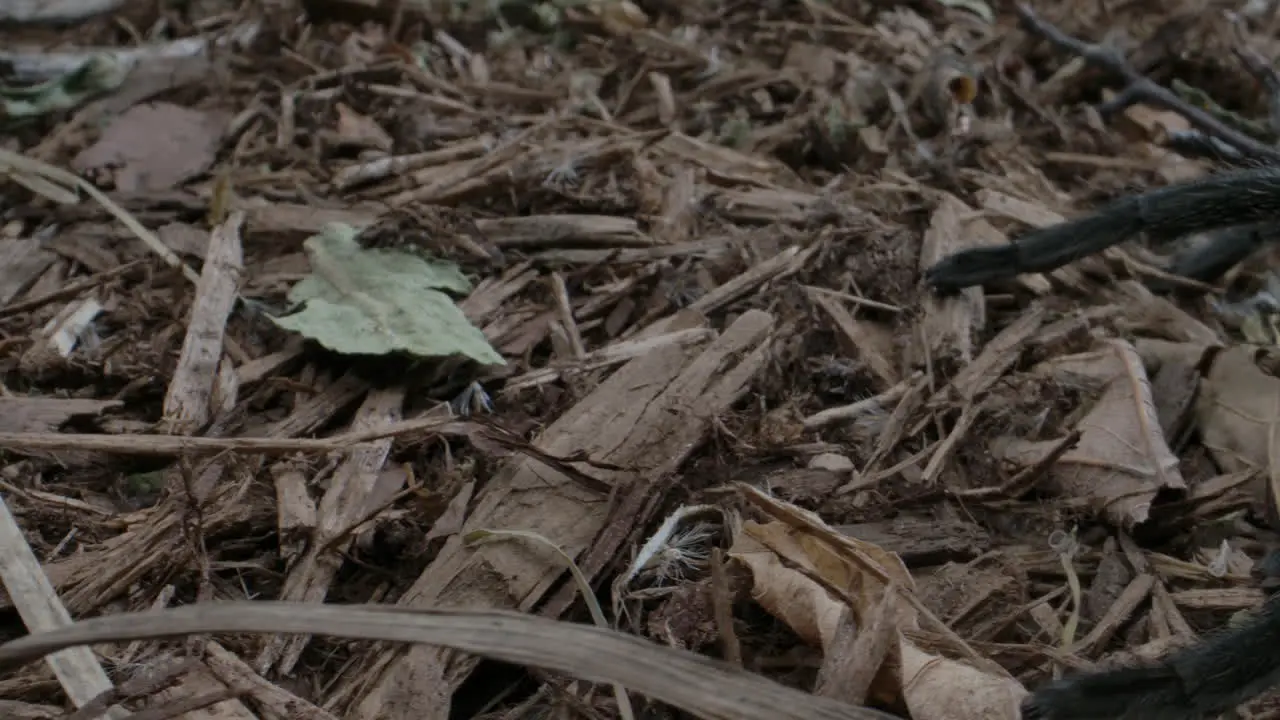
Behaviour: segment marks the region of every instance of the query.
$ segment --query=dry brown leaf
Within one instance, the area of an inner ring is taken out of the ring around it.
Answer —
[[[207,169],[213,160],[230,119],[227,113],[198,111],[167,103],[154,103],[134,107],[119,116],[106,129],[97,142],[79,154],[71,165],[79,172],[113,172],[115,189],[127,192],[169,190]]]
[[[878,610],[895,613],[894,617],[884,618],[891,628],[891,648],[899,645],[901,626],[916,627],[915,611],[903,602],[884,609],[880,601],[888,588],[877,579],[868,577],[855,566],[832,556],[831,550],[804,533],[781,522],[764,523],[746,522],[735,538],[728,556],[746,565],[753,576],[752,597],[766,610],[785,623],[810,645],[821,648],[825,656],[837,642],[843,613],[847,611],[846,604],[832,594],[817,577],[837,587],[848,588],[855,616],[854,622],[860,624]],[[885,674],[882,667],[863,669],[872,676],[865,696],[891,702],[900,695],[900,684],[895,676]],[[894,570],[910,584],[911,578],[899,561]],[[891,656],[883,659],[891,666],[897,660]]]
[[[744,531],[736,538],[729,552],[730,557],[744,564],[751,572],[755,579],[752,598],[772,614],[785,622],[803,639],[811,645],[826,647],[834,636],[842,605],[833,599],[820,584],[785,566],[777,555],[751,537],[749,529],[744,527]]]
[[[1186,489],[1178,467],[1179,463],[1163,435],[1151,393],[1150,382],[1137,351],[1127,341],[1109,340],[1096,351],[1056,359],[1036,368],[1040,373],[1051,373],[1067,384],[1102,385],[1102,394],[1076,427],[1083,433],[1077,447],[1064,453],[1049,474],[1059,493],[1087,499],[1091,506],[1119,527],[1130,529],[1148,518],[1151,503],[1160,489]],[[992,453],[1023,468],[1034,464],[1054,448],[1056,441],[1029,441],[1005,438],[995,441]]]
[[[899,557],[873,544],[841,535],[837,543],[818,532],[777,521],[764,524],[747,521],[735,538],[729,554],[752,571],[754,599],[810,643],[819,646],[825,653],[838,646],[842,614],[849,603],[862,632],[878,613],[889,613],[879,620],[889,623],[896,653],[892,650],[867,690],[867,696],[889,703],[903,697],[911,707],[915,720],[951,720],[955,718],[1017,718],[1018,702],[1027,691],[1009,675],[990,672],[920,650],[902,631],[919,629],[921,617],[917,601],[884,603],[885,592],[908,598],[913,596],[915,583]],[[772,499],[756,498],[811,518],[819,531],[827,526],[805,511]],[[857,559],[842,551],[842,544],[854,549]],[[974,692],[975,688],[990,689],[985,698]],[[965,715],[954,714],[955,707],[965,708]],[[874,667],[862,669],[874,674]]]
[[[840,700],[856,705],[864,705],[869,691],[900,636],[894,620],[897,616],[896,608],[901,602],[895,587],[882,595],[880,604],[861,623],[855,622],[852,612],[847,608],[843,608],[835,642],[825,651],[814,689],[815,694]]]
[[[1027,690],[1010,678],[997,676],[963,663],[923,651],[904,638],[900,644],[902,662],[903,692],[912,720],[1018,720],[1021,716],[1019,708],[1022,698],[1028,694]]]
[[[1193,425],[1196,402],[1201,384],[1201,367],[1214,346],[1188,342],[1172,342],[1147,338],[1139,338],[1134,340],[1134,345],[1152,379],[1152,390],[1159,419],[1165,436],[1176,446]]]
[[[1196,407],[1196,418],[1202,441],[1222,470],[1229,473],[1256,469],[1264,477],[1272,504],[1280,495],[1280,450],[1274,440],[1280,425],[1280,379],[1268,374],[1258,367],[1256,360],[1264,350],[1249,346],[1236,346],[1223,351],[1214,360],[1202,383]]]

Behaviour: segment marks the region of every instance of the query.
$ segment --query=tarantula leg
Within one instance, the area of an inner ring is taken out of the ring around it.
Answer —
[[[1119,244],[1145,231],[1153,239],[1166,240],[1195,233],[1280,221],[1280,167],[1261,167],[1224,173],[1120,198],[1092,213],[1022,235],[1008,246],[973,248],[946,256],[924,273],[927,283],[944,293],[1029,272],[1045,272]],[[1248,241],[1235,246],[1220,247],[1199,259],[1183,260],[1190,272],[1211,275],[1228,260],[1241,258],[1251,250]],[[1276,234],[1263,231],[1257,236],[1268,240]]]
[[[1206,720],[1227,713],[1280,683],[1280,596],[1272,596],[1245,622],[1208,634],[1204,639],[1174,652],[1162,661],[1145,667],[1115,669],[1066,677],[1040,687],[1023,701],[1023,718],[1043,720],[1116,720],[1139,717],[1152,720]]]
[[[1280,227],[1269,223],[1232,227],[1211,233],[1206,242],[1177,254],[1167,269],[1169,273],[1207,283],[1215,282],[1234,266],[1245,259],[1265,243],[1280,240]]]

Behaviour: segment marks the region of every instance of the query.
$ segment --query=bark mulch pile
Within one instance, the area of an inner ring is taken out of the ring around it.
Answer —
[[[0,718],[645,718],[1015,720],[1027,692],[1064,673],[1159,658],[1260,605],[1262,560],[1277,538],[1280,282],[1264,249],[1211,286],[1169,275],[1166,245],[1143,238],[1057,269],[941,296],[922,282],[924,268],[963,248],[1004,243],[1127,194],[1202,177],[1220,165],[1186,150],[1195,109],[1271,148],[1276,15],[1267,3],[1045,3],[1029,9],[985,0],[919,0],[899,5],[851,0],[321,0],[0,2],[0,640],[0,678]],[[1265,698],[1247,707],[1251,717],[1280,717]]]

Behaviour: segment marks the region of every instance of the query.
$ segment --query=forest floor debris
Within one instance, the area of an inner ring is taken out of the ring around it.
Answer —
[[[130,3],[58,28],[13,24],[0,30],[0,179],[0,551],[6,624],[1,659],[49,657],[0,672],[0,715],[225,718],[625,717],[665,703],[701,717],[1017,719],[1020,699],[1055,673],[1158,657],[1259,604],[1261,560],[1277,537],[1280,305],[1274,248],[1257,252],[1219,284],[1172,276],[1157,243],[1128,243],[1058,268],[948,295],[931,292],[921,272],[961,248],[1000,246],[1134,190],[1198,177],[1215,166],[1187,151],[1226,137],[1271,158],[1280,119],[1270,117],[1280,45],[1263,18],[1224,3],[1008,8],[971,0],[919,4],[604,1],[495,3],[206,0],[181,6]],[[93,650],[38,635],[92,617]],[[364,603],[425,611],[415,616],[344,607]],[[1280,703],[1264,697],[1250,717],[1280,717]],[[0,17],[27,18],[33,6],[14,2]],[[657,645],[725,660],[713,667]]]

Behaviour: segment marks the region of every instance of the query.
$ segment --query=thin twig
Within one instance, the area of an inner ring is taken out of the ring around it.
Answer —
[[[1280,164],[1280,150],[1261,143],[1223,124],[1208,113],[1187,104],[1169,90],[1151,81],[1131,66],[1120,53],[1107,46],[1086,42],[1070,36],[1042,19],[1028,6],[1020,4],[1017,9],[1024,29],[1085,60],[1089,65],[1121,76],[1127,82],[1123,90],[1113,99],[1099,106],[1099,111],[1105,115],[1111,115],[1135,104],[1144,103],[1179,114],[1197,129],[1238,149],[1243,153],[1254,158]]]

